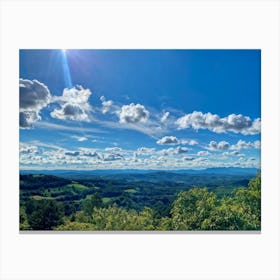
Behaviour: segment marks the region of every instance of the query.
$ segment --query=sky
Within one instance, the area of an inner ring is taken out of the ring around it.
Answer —
[[[20,169],[42,170],[53,169],[85,170],[106,169],[151,169],[156,170],[201,169],[216,167],[248,167],[260,168],[261,126],[261,50],[88,50],[54,49],[52,50],[20,50],[19,57],[19,89]]]

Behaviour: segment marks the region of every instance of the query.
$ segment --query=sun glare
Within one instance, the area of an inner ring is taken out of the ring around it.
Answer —
[[[69,66],[67,58],[67,49],[61,49],[62,65],[64,74],[65,84],[67,88],[71,88],[72,86],[72,82]]]

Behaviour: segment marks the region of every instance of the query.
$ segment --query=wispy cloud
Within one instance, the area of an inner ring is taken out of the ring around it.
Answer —
[[[53,129],[63,131],[81,132],[81,133],[85,132],[100,133],[108,133],[104,130],[96,128],[92,128],[81,126],[72,126],[57,124],[49,122],[43,121],[36,123],[36,125],[37,127],[49,129]]]
[[[88,138],[83,136],[78,136],[74,135],[70,137],[74,139],[75,139],[80,142],[83,142],[88,140]]]

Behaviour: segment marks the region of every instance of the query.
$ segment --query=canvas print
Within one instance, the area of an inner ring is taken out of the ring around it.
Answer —
[[[19,231],[164,231],[168,232],[187,231],[260,231],[261,224],[261,50],[246,50],[130,49],[23,49],[19,51],[19,178],[20,198]]]

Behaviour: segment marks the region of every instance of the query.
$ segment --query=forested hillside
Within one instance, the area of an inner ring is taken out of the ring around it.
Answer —
[[[249,181],[243,176],[228,176],[208,174],[201,177],[187,177],[183,180],[181,175],[176,175],[176,180],[168,180],[169,174],[149,174],[150,179],[145,181],[145,177],[137,176],[132,180],[130,175],[115,176],[116,180],[108,177],[97,177],[86,180],[78,180],[66,179],[50,175],[31,174],[27,175],[20,175],[20,230],[96,230],[101,231],[106,230],[132,230],[137,231],[148,230],[169,231],[200,230],[261,230],[261,178],[260,174]],[[205,184],[193,185],[194,181]]]

